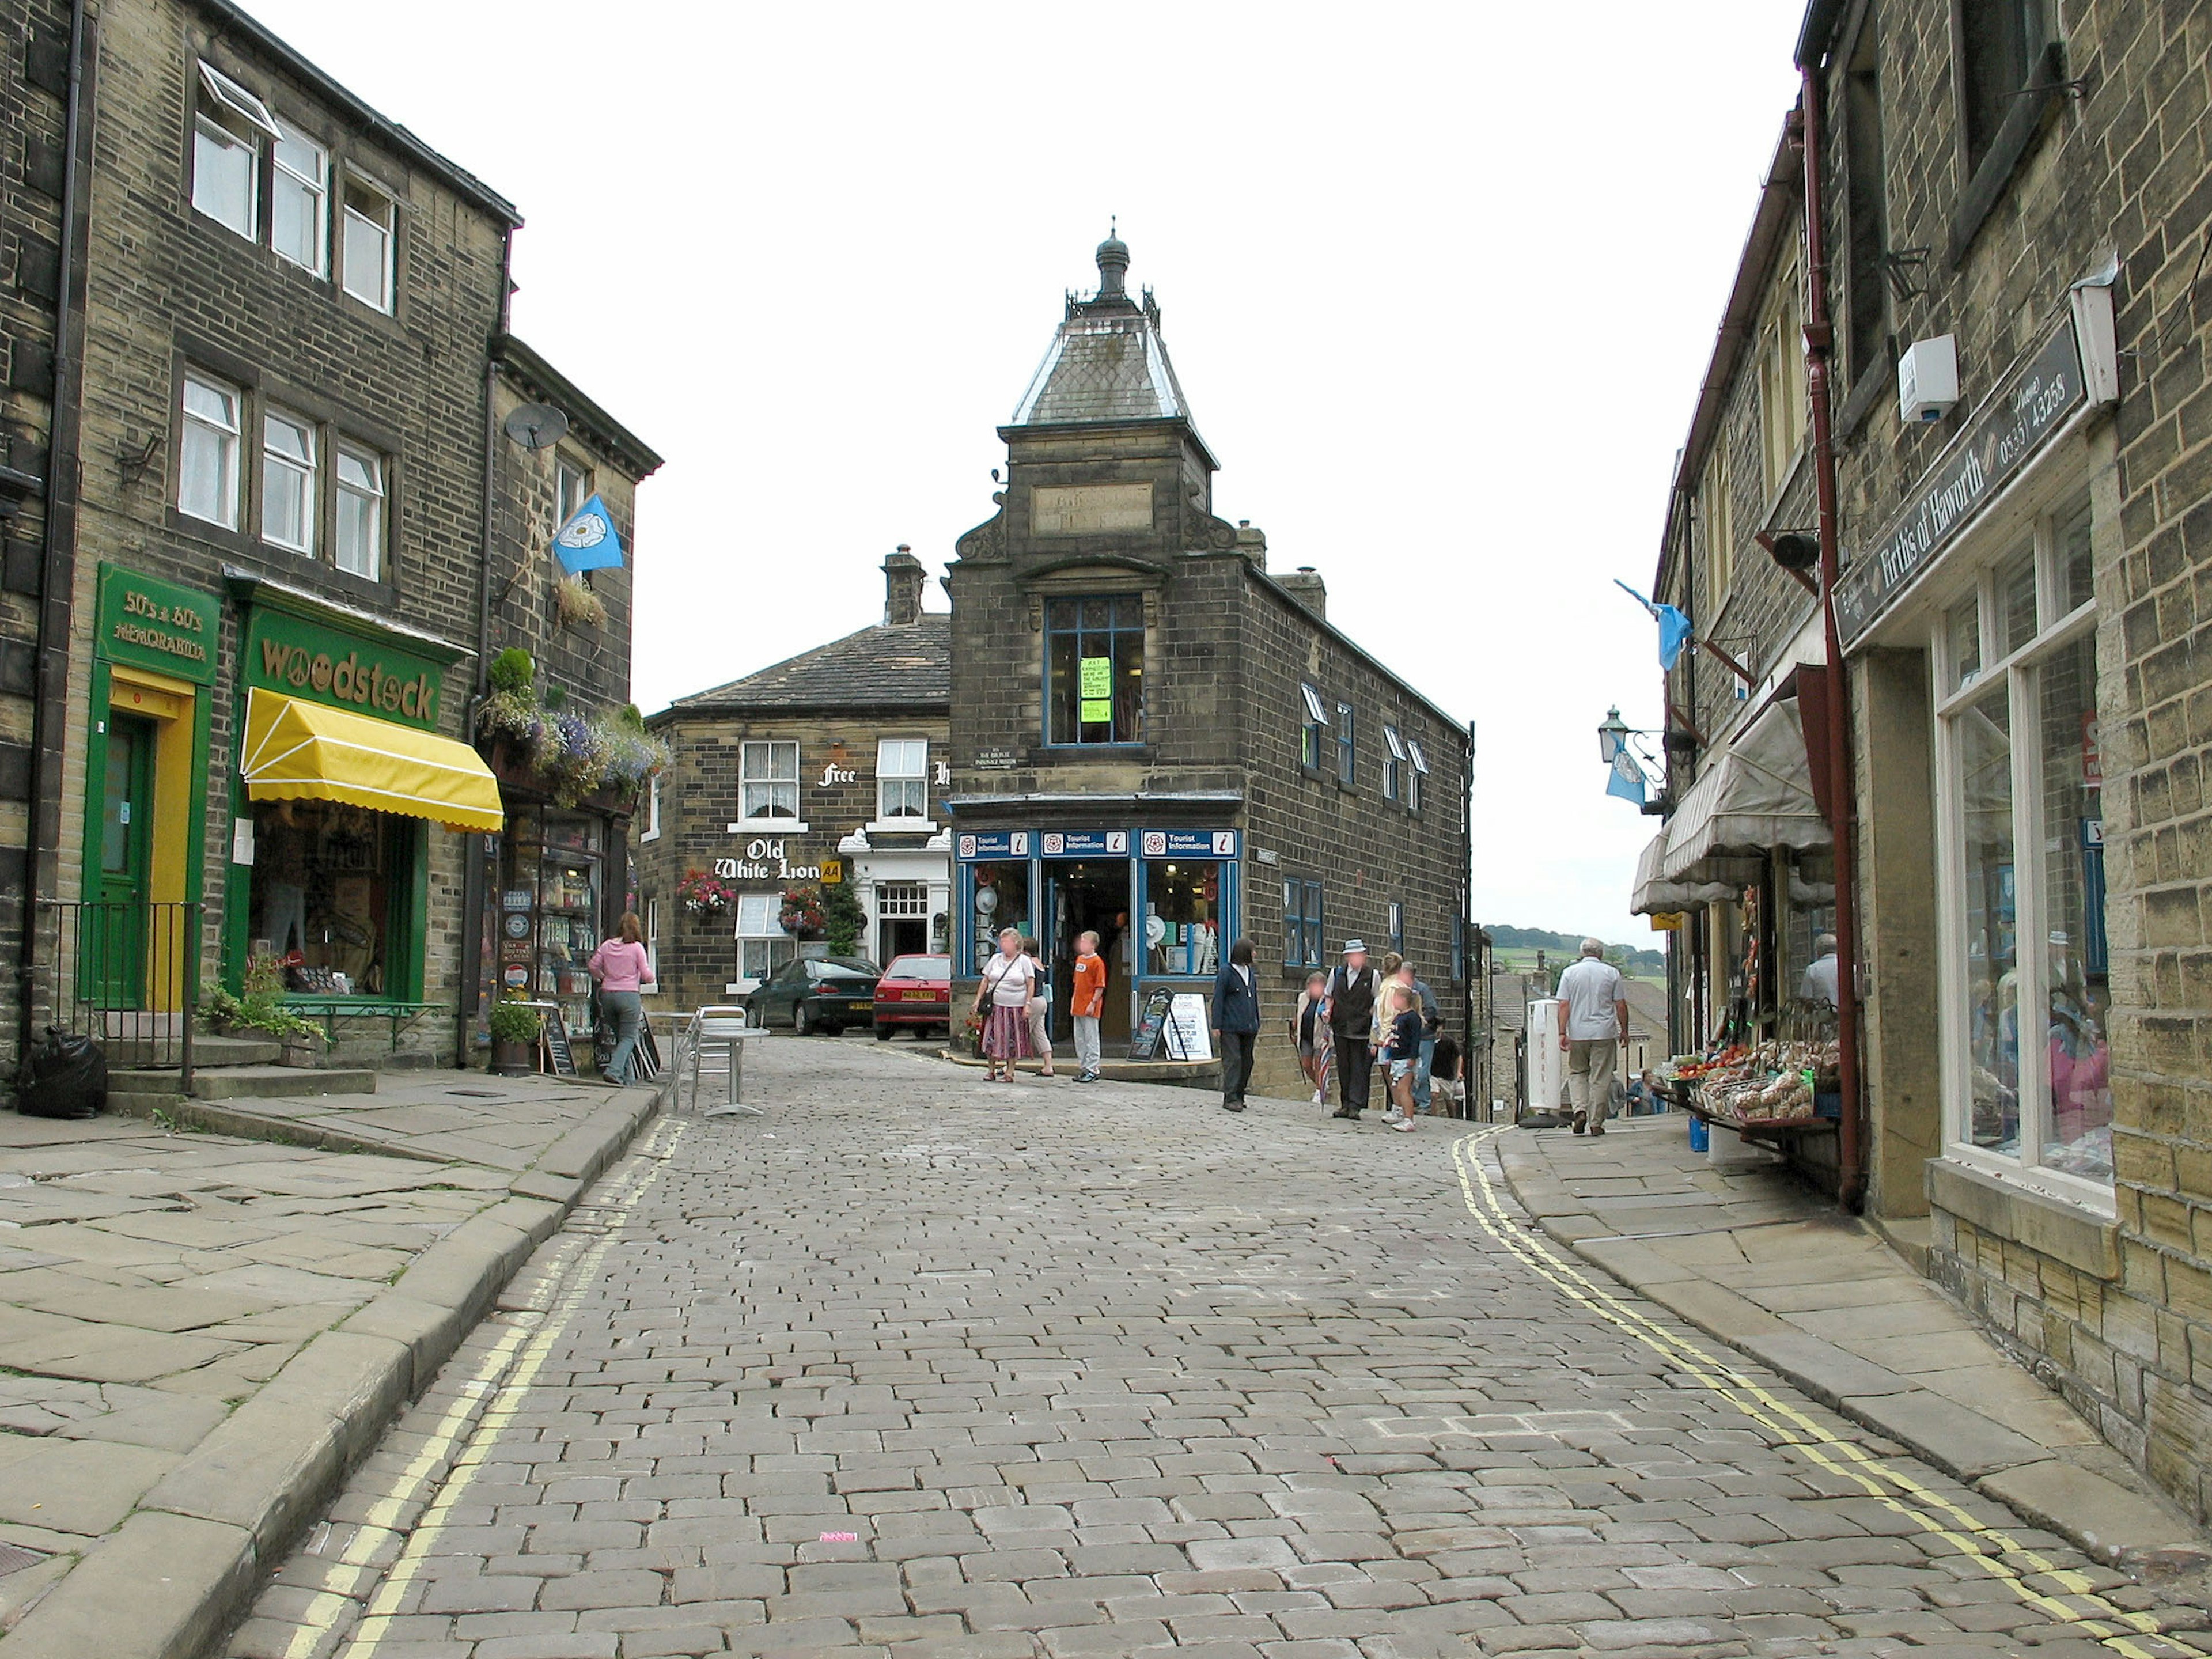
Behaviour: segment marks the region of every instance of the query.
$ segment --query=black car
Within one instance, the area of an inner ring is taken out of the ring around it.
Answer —
[[[874,964],[860,957],[795,958],[751,992],[746,1002],[753,1024],[763,1026],[789,1024],[800,1036],[817,1033],[836,1036],[848,1025],[866,1026],[873,1024],[875,988],[880,972]]]

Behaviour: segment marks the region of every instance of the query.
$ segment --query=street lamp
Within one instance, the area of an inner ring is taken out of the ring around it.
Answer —
[[[1624,748],[1631,731],[1622,720],[1617,705],[1609,708],[1607,718],[1597,729],[1601,747],[1601,756],[1602,763],[1610,767]]]

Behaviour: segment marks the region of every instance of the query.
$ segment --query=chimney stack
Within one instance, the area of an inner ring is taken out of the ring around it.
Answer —
[[[910,626],[919,622],[922,614],[921,597],[927,579],[925,567],[911,554],[909,544],[900,544],[881,566],[885,580],[884,623],[892,626]]]
[[[1279,585],[1291,593],[1295,599],[1318,619],[1326,620],[1326,585],[1313,566],[1301,566],[1295,572],[1285,574],[1277,578]]]
[[[1237,544],[1239,551],[1244,554],[1255,568],[1263,572],[1267,569],[1267,541],[1264,531],[1253,526],[1249,520],[1239,520]]]

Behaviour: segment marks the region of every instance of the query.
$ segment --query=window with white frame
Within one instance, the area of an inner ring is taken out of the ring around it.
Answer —
[[[1798,270],[1794,259],[1778,274],[1769,302],[1759,368],[1764,489],[1770,498],[1782,488],[1803,443],[1808,406],[1801,323]]]
[[[2060,1190],[2101,1194],[2112,1181],[2109,955],[2105,926],[2101,744],[2098,721],[2091,519],[2087,499],[2076,498],[1988,567],[1947,607],[1936,632],[1939,819],[1946,979],[1947,1138],[1955,1155],[2022,1171]]]
[[[647,982],[658,984],[658,952],[660,902],[658,897],[647,897],[644,902],[645,908],[644,921],[645,944],[648,960]]]
[[[1408,812],[1420,811],[1425,781],[1430,775],[1430,768],[1421,744],[1409,737],[1406,741],[1410,768],[1404,778],[1404,804]]]
[[[1398,801],[1401,793],[1401,777],[1407,763],[1407,753],[1401,735],[1395,727],[1386,724],[1382,728],[1386,746],[1383,760],[1383,798],[1389,801]]]
[[[556,461],[556,531],[564,528],[589,500],[592,493],[590,471],[564,457]]]
[[[778,921],[782,900],[779,892],[741,893],[738,897],[737,935],[739,950],[739,977],[755,981],[765,980],[796,956],[797,943]]]
[[[878,763],[878,821],[886,823],[898,818],[927,819],[927,744],[926,739],[887,738],[879,740]]]
[[[263,415],[264,443],[260,515],[262,540],[276,546],[312,556],[314,552],[316,519],[317,437],[313,423],[280,410],[269,407]]]
[[[288,124],[280,121],[272,154],[270,194],[271,247],[282,258],[319,276],[325,273],[327,262],[329,161],[326,150]]]
[[[1322,771],[1328,719],[1324,703],[1317,690],[1310,684],[1300,683],[1302,714],[1301,765],[1305,770],[1317,772]]]
[[[382,459],[372,451],[343,441],[337,446],[335,561],[341,569],[374,580],[380,577],[385,539],[386,472]]]
[[[396,209],[392,198],[357,179],[347,179],[343,190],[343,285],[347,294],[387,314],[394,310],[395,279]]]
[[[661,833],[660,816],[661,800],[661,774],[655,772],[649,775],[647,782],[647,808],[645,826],[639,837],[641,842],[657,840]]]
[[[194,209],[248,240],[258,240],[260,165],[262,143],[279,140],[283,135],[265,104],[257,94],[204,62],[198,65],[202,89],[196,111],[191,198]]]
[[[747,741],[740,744],[740,817],[745,821],[796,820],[799,816],[798,745],[795,742]]]
[[[1391,951],[1403,957],[1405,951],[1405,926],[1403,904],[1399,902],[1392,902],[1388,904],[1387,929]]]
[[[927,884],[920,882],[884,882],[875,886],[878,920],[926,919],[930,915]]]
[[[179,511],[191,517],[230,529],[237,528],[240,485],[240,393],[234,388],[194,372],[184,377],[179,459]]]

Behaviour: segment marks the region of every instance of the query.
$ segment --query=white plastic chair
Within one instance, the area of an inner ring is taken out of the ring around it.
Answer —
[[[744,1044],[759,1031],[748,1024],[748,1011],[740,1006],[715,1006],[700,1008],[691,1015],[679,1040],[679,1088],[688,1084],[687,1108],[696,1109],[702,1078],[724,1079],[723,1100],[707,1107],[702,1116],[766,1116],[763,1109],[740,1103]]]

